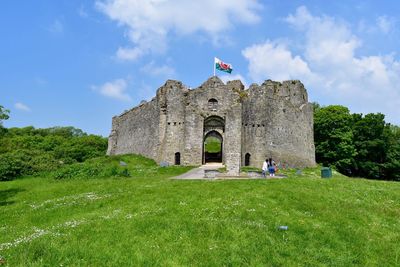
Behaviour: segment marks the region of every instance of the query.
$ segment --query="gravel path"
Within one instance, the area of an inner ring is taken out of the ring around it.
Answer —
[[[220,163],[208,163],[205,165],[203,165],[197,168],[195,168],[183,174],[172,178],[173,179],[211,179],[209,178],[205,178],[204,171],[205,170],[216,170],[225,166]]]
[[[279,174],[273,177],[267,176],[266,178],[260,177],[252,177],[247,175],[247,173],[243,173],[242,172],[240,176],[230,177],[232,176],[226,176],[226,174],[219,175],[218,177],[212,178],[207,178],[206,179],[204,170],[216,170],[225,166],[220,163],[207,163],[207,164],[193,169],[185,173],[175,177],[170,178],[172,179],[189,180],[208,180],[231,179],[235,180],[240,179],[277,179],[286,178],[286,176],[284,175],[279,175]]]

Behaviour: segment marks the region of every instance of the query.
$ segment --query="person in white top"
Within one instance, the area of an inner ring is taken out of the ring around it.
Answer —
[[[263,163],[262,170],[262,174],[264,178],[266,178],[266,174],[268,171],[268,159],[266,159]]]

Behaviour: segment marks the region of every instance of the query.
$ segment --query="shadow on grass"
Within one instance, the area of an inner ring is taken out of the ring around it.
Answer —
[[[6,201],[10,198],[11,198],[17,194],[21,192],[25,191],[25,189],[15,188],[11,189],[3,190],[0,190],[0,206],[2,206],[11,205],[15,203],[15,201]]]

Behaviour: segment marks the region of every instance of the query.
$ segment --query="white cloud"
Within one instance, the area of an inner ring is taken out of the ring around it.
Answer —
[[[291,79],[298,79],[311,76],[311,72],[306,62],[299,56],[293,56],[291,52],[286,47],[284,44],[275,44],[269,40],[264,43],[254,45],[246,48],[242,51],[242,55],[249,61],[249,73],[251,78],[255,81],[259,82],[268,78],[268,79],[279,80],[279,81]]]
[[[359,21],[357,29],[360,33],[375,34],[382,34],[384,35],[395,34],[394,32],[396,29],[397,19],[386,15],[381,15],[383,16],[379,16],[374,20],[363,20]]]
[[[116,79],[116,80],[109,82],[107,82],[100,86],[92,86],[91,88],[94,90],[107,97],[113,98],[118,100],[127,101],[131,101],[132,99],[130,95],[126,93],[127,86],[127,82],[123,79]]]
[[[251,78],[257,81],[268,78],[279,79],[293,78],[303,80],[309,92],[310,97],[325,104],[339,104],[347,106],[354,112],[368,113],[373,112],[380,112],[386,115],[388,120],[400,124],[400,92],[399,88],[400,80],[400,62],[391,55],[373,55],[357,56],[357,49],[363,45],[362,40],[354,34],[349,24],[340,19],[327,16],[313,16],[306,7],[299,7],[295,14],[291,14],[285,19],[287,23],[302,33],[303,39],[290,41],[302,50],[294,57],[289,47],[273,41],[268,41],[263,44],[253,45],[245,49],[241,52],[249,62],[249,74]],[[384,25],[383,30],[387,29]]]
[[[240,80],[247,89],[249,87],[247,81],[246,83],[246,79],[240,74],[236,74],[232,75],[231,74],[227,74],[225,75],[219,76],[219,77],[225,84],[229,81],[236,80]]]
[[[394,21],[388,17],[386,16],[381,16],[376,19],[377,24],[378,28],[385,34],[387,34],[391,31],[394,26]]]
[[[111,19],[128,28],[127,36],[134,46],[131,48],[119,48],[117,55],[118,58],[126,60],[134,60],[145,54],[153,52],[164,52],[167,48],[168,37],[171,33],[181,35],[190,34],[198,32],[207,34],[214,40],[223,33],[231,28],[237,23],[257,23],[260,19],[256,12],[261,6],[257,0],[209,0],[197,1],[175,0],[166,1],[162,0],[97,0],[96,7]]]
[[[28,106],[20,102],[16,102],[18,103],[15,103],[14,107],[19,110],[27,112],[30,112],[31,110]]]
[[[133,48],[123,48],[119,47],[116,53],[116,57],[121,60],[133,61],[145,54],[147,49],[137,47]]]
[[[174,68],[171,67],[166,65],[158,65],[153,61],[151,61],[151,62],[142,67],[140,70],[142,72],[152,76],[161,76],[165,77],[170,78],[175,75],[175,71]]]
[[[78,13],[80,17],[84,18],[88,18],[89,16],[84,7],[84,6],[81,5],[78,10]]]
[[[339,65],[348,60],[353,58],[355,49],[361,45],[361,41],[355,36],[352,33],[348,26],[343,22],[338,21],[333,18],[325,16],[321,17],[315,17],[310,14],[306,7],[303,6],[298,8],[295,15],[289,15],[286,19],[287,22],[301,31],[306,32],[306,48],[305,55],[307,59],[315,64],[325,65],[328,64]]]
[[[304,6],[302,6],[298,8],[295,15],[289,14],[287,18],[284,20],[290,24],[291,24],[299,29],[304,29],[306,25],[312,21],[314,19],[313,18],[306,7]]]
[[[64,29],[64,25],[63,24],[60,20],[56,19],[48,28],[48,31],[54,34],[58,34],[63,33]]]

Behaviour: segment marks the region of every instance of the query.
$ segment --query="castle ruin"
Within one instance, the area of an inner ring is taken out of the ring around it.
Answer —
[[[207,162],[207,158],[205,150],[205,140],[211,136],[220,140],[222,145],[220,159],[226,166],[229,175],[238,175],[241,166],[250,166],[261,167],[263,161],[271,156],[276,162],[288,167],[306,167],[315,165],[315,152],[313,136],[313,108],[309,102],[306,90],[301,82],[296,80],[286,81],[281,83],[268,80],[261,85],[253,84],[246,90],[240,80],[230,81],[225,84],[216,76],[210,78],[199,87],[195,89],[189,89],[179,81],[169,80],[157,90],[156,97],[113,118],[107,154],[109,155],[135,153],[151,158],[158,162],[165,162],[178,165],[201,165]]]

